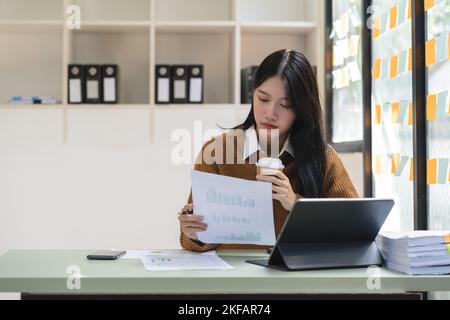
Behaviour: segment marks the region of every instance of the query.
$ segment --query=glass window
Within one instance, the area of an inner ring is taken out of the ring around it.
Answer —
[[[412,86],[411,13],[409,0],[373,0],[374,8],[372,42],[372,75],[373,79],[372,90],[372,130],[373,188],[375,197],[393,197],[396,203],[384,226],[384,229],[398,231],[413,230],[414,226],[413,219],[413,182],[412,167],[413,161],[412,94]]]
[[[361,19],[362,7],[362,0],[332,0],[332,15],[333,23],[331,36],[333,47],[333,71],[332,124],[331,143],[338,143],[359,141],[363,141],[363,97],[362,92],[363,88],[362,83],[362,23]]]

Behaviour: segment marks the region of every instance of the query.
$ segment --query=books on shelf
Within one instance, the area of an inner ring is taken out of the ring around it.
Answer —
[[[377,236],[376,243],[385,261],[386,267],[393,270],[413,275],[420,274],[424,275],[431,274],[450,274],[450,231],[412,231],[410,232],[382,232]]]
[[[53,97],[43,96],[14,96],[10,98],[10,104],[15,104],[19,105],[28,104],[56,104],[57,100]]]

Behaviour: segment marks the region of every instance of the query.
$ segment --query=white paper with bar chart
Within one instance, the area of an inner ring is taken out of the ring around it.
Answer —
[[[207,231],[198,233],[199,240],[205,243],[274,245],[275,241],[274,221],[272,199],[272,187],[271,183],[253,181],[206,173],[192,170],[192,193],[194,208],[194,214],[204,216],[204,221],[208,226]]]

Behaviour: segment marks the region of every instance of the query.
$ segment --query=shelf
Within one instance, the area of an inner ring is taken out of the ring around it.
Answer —
[[[22,20],[0,20],[0,32],[14,33],[18,32],[19,33],[38,33],[36,32],[53,33],[62,32],[63,25],[63,21],[45,20],[36,20],[32,21]]]
[[[265,1],[257,0],[240,0],[239,4],[238,21],[259,21],[263,22],[272,21],[304,21],[310,19],[314,22],[314,16],[312,10],[307,10],[310,6],[311,0],[263,0]]]
[[[63,8],[64,0],[40,0],[36,1],[24,0],[0,0],[0,20],[26,20],[30,21],[37,20],[48,20],[57,21],[63,19]]]
[[[84,109],[88,110],[97,109],[146,109],[150,108],[150,104],[67,104],[64,106],[68,109],[75,109],[80,110]]]
[[[156,32],[167,33],[200,33],[204,34],[213,33],[211,34],[220,33],[230,33],[234,31],[235,23],[230,21],[168,21],[164,22],[155,22]]]
[[[63,108],[63,104],[0,104],[0,109],[9,109],[13,110],[18,109],[59,109]]]
[[[307,34],[317,29],[316,23],[310,22],[280,22],[242,22],[241,24],[242,32],[248,34]]]
[[[166,110],[175,109],[235,109],[237,105],[233,104],[157,104],[153,106],[157,109],[168,109]]]
[[[77,0],[69,0],[74,4],[80,6],[82,18],[82,23],[85,21],[140,21],[150,21],[150,4],[151,0]]]
[[[119,21],[83,21],[81,25],[81,29],[74,29],[73,32],[122,32],[126,33],[133,32],[148,32],[151,25],[149,21]]]
[[[206,21],[210,20],[219,21],[223,20],[227,21],[231,21],[233,17],[232,9],[234,0],[155,0],[155,21]]]
[[[86,30],[83,32],[73,32],[70,44],[70,51],[68,63],[91,64],[117,64],[119,67],[119,81],[118,85],[119,91],[119,102],[123,104],[147,104],[151,101],[149,99],[150,77],[150,31],[148,27],[147,32],[127,33],[120,31],[100,31]]]

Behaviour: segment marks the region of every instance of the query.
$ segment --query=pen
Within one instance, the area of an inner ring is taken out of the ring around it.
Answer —
[[[179,211],[178,215],[191,215],[193,214],[193,210],[184,210],[180,212]]]

